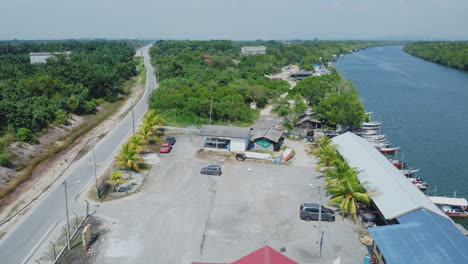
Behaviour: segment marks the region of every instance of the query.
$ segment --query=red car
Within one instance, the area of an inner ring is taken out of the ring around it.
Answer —
[[[165,143],[161,145],[160,148],[160,153],[169,153],[171,151],[172,147],[173,146],[169,143]]]

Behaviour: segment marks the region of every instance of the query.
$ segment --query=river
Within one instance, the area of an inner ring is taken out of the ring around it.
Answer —
[[[402,158],[410,167],[422,169],[416,174],[425,180],[431,187],[429,191],[429,195],[448,196],[464,197],[468,199],[468,73],[456,70],[421,59],[408,54],[402,50],[402,45],[369,48],[347,55],[337,62],[337,69],[348,79],[352,79],[359,90],[367,112],[373,112],[372,120],[383,121],[382,133],[386,135],[391,144],[400,148],[397,154],[398,159]]]

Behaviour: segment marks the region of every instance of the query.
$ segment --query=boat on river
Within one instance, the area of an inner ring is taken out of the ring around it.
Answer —
[[[427,197],[443,211],[448,215],[452,217],[468,217],[468,201],[464,198],[454,198],[448,197],[432,196]]]
[[[379,152],[386,154],[394,153],[400,148],[398,147],[392,147],[394,148],[387,147],[383,147],[381,148],[377,148]]]
[[[362,137],[366,139],[367,140],[385,140],[385,135],[363,135]]]
[[[389,160],[395,167],[400,168],[404,168],[406,164],[402,161],[401,160],[389,159]]]
[[[381,122],[365,122],[363,123],[361,128],[364,130],[378,130],[380,126],[383,123]]]
[[[418,177],[416,178],[408,177],[408,180],[414,184],[418,189],[422,190],[426,190],[430,187],[429,186],[422,178]]]
[[[421,169],[413,169],[409,168],[411,169],[401,169],[400,172],[406,176],[408,176],[415,173],[419,171]]]

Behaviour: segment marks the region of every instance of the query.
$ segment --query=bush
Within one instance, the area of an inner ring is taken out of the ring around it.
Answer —
[[[68,119],[68,115],[65,110],[60,109],[55,112],[55,122],[56,124],[67,125],[69,124]]]
[[[26,142],[33,142],[34,140],[34,136],[30,130],[26,128],[19,128],[17,132],[17,138],[19,141]]]
[[[3,154],[0,154],[0,166],[1,166],[5,167],[10,165],[11,159],[11,155],[5,153],[1,153]]]

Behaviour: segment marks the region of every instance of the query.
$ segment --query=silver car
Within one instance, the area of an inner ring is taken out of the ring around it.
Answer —
[[[201,172],[199,173],[206,175],[216,175],[218,176],[222,174],[222,171],[220,166],[218,165],[209,165],[209,166],[202,168]]]
[[[300,206],[300,218],[307,221],[314,220],[319,220],[319,204],[311,203],[302,203]],[[328,221],[330,222],[335,221],[335,214],[333,210],[327,208],[322,206],[321,209],[321,220],[324,221]]]

